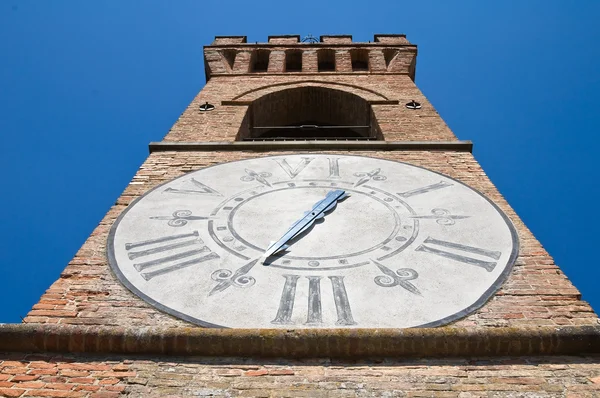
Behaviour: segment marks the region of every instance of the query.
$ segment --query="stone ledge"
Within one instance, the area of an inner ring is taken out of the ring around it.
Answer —
[[[449,151],[472,152],[473,145],[471,141],[374,141],[246,141],[224,142],[150,142],[148,152],[177,151],[291,151],[332,150],[371,151],[377,150],[388,151]]]
[[[252,104],[256,100],[223,100],[220,105],[227,106],[248,106]],[[400,100],[366,100],[367,103],[371,105],[398,105]]]
[[[21,324],[0,324],[0,352],[45,352],[134,354],[138,355],[155,354],[167,355],[306,358],[310,357],[349,358],[374,357],[433,357],[490,356],[566,355],[593,354],[600,353],[600,326],[588,326],[473,329],[445,327],[441,328],[385,329],[214,329],[192,328],[130,328],[65,325]]]

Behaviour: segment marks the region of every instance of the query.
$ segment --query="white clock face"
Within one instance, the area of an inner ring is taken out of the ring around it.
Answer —
[[[130,205],[113,225],[108,242],[109,262],[117,277],[135,294],[165,312],[202,326],[248,328],[398,328],[443,325],[466,315],[484,304],[507,277],[518,252],[517,235],[510,221],[492,202],[476,191],[449,177],[409,164],[367,157],[317,154],[304,154],[256,158],[217,165],[189,173],[153,189]],[[329,197],[328,192],[345,191],[347,198],[333,201],[323,216],[287,242],[289,248],[265,259],[266,249],[313,212],[317,203]]]

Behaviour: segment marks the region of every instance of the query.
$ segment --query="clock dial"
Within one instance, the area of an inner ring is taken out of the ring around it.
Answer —
[[[131,204],[113,225],[108,242],[109,262],[117,277],[133,292],[159,309],[198,325],[243,328],[392,327],[438,326],[456,320],[481,306],[500,286],[509,273],[518,251],[517,235],[510,221],[492,202],[476,191],[449,177],[409,164],[367,157],[313,154],[265,157],[221,164],[192,172],[154,188]],[[288,242],[290,248],[276,253],[265,261],[264,254],[272,243],[278,240],[310,210],[339,190],[348,194],[308,228]]]

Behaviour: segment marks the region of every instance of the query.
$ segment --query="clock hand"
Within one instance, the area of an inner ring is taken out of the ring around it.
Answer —
[[[289,247],[286,243],[305,231],[313,225],[315,221],[323,217],[328,212],[335,208],[338,201],[343,199],[349,195],[344,190],[333,190],[328,193],[325,198],[314,205],[311,210],[305,213],[303,217],[294,223],[279,240],[269,245],[262,258],[266,258],[276,253]]]

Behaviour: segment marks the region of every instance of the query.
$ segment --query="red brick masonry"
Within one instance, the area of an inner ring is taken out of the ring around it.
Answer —
[[[517,358],[513,357],[454,359],[381,359],[346,361],[323,359],[292,360],[288,359],[247,359],[233,358],[140,356],[136,357],[112,356],[92,356],[7,354],[0,361],[0,396],[15,397],[83,397],[108,398],[123,395],[130,397],[178,397],[182,396],[211,397],[329,397],[333,398],[376,397],[449,397],[457,398],[494,397],[592,398],[600,396],[600,358],[591,356],[576,357],[572,356],[537,357]]]

